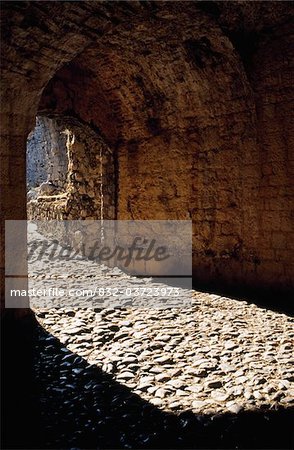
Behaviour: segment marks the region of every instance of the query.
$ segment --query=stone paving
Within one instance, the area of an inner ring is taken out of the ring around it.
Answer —
[[[88,384],[83,384],[83,392],[99,390],[99,384],[91,379],[91,371],[96,369],[109,377],[104,383],[104,388],[114,382],[145,403],[165,413],[178,414],[189,412],[196,415],[213,416],[225,413],[235,416],[247,411],[273,411],[294,406],[293,328],[293,317],[261,308],[253,304],[216,295],[178,288],[181,297],[186,300],[186,306],[165,307],[163,302],[156,308],[137,306],[122,303],[122,307],[114,308],[112,302],[107,309],[95,304],[95,308],[35,308],[36,315],[44,331],[48,333],[47,337],[41,336],[39,343],[40,352],[36,365],[39,381],[46,384],[43,401],[59,393],[73,409],[79,397],[79,378],[84,377]],[[101,283],[102,277],[105,286],[136,287],[151,283],[150,279],[138,279],[122,273],[119,269],[102,266],[98,269],[91,261],[79,261],[78,276],[70,271],[70,265],[77,267],[77,262],[69,262],[65,275],[60,264],[50,269],[50,275],[44,273],[37,263],[33,267],[30,285],[40,289],[48,277],[59,286],[65,286],[71,281],[89,279],[93,285]],[[60,347],[52,357],[52,340],[58,340]],[[138,441],[143,446],[144,437]],[[97,397],[95,405],[99,408]]]
[[[254,305],[214,295],[194,292],[191,308],[182,309],[170,308],[166,310],[132,308],[102,309],[98,312],[88,309],[71,310],[65,309],[39,310],[37,315],[42,326],[60,340],[68,350],[81,356],[91,364],[96,365],[146,400],[162,409],[174,411],[191,410],[196,413],[212,413],[229,411],[235,413],[243,409],[268,408],[277,408],[279,404],[288,405],[294,402],[293,331],[293,319],[284,315],[262,309]]]

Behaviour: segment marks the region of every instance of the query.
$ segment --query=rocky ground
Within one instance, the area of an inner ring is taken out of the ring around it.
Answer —
[[[90,438],[90,448],[102,442],[102,448],[155,448],[162,445],[162,433],[167,433],[171,442],[165,438],[164,442],[175,448],[199,448],[199,432],[203,448],[214,448],[214,441],[211,437],[217,435],[217,445],[227,449],[225,443],[238,423],[239,419],[257,417],[271,427],[271,414],[290,407],[294,400],[293,390],[294,370],[291,363],[293,336],[293,318],[259,308],[254,305],[213,295],[194,292],[191,308],[185,309],[103,309],[94,311],[90,309],[56,309],[48,311],[40,310],[36,313],[43,328],[39,334],[37,369],[46,426],[51,430],[49,444],[53,449],[64,440],[82,448]],[[267,431],[259,445],[266,448],[265,442],[269,435]],[[173,420],[180,417],[181,427],[173,425]],[[192,436],[189,430],[189,420],[194,423]],[[154,431],[154,423],[160,424],[159,430]],[[251,439],[255,439],[253,425]],[[223,426],[223,417],[229,417]],[[204,425],[200,434],[199,423]]]
[[[243,409],[250,410],[258,408],[277,408],[280,404],[285,405],[294,403],[294,372],[292,356],[293,348],[293,320],[286,316],[262,309],[247,303],[207,294],[194,293],[192,307],[185,309],[170,308],[166,310],[144,309],[105,309],[95,312],[89,309],[37,311],[41,325],[63,344],[64,362],[71,353],[82,356],[89,364],[99,368],[149,402],[166,411],[178,411],[191,410],[196,413],[213,414],[223,412],[237,413]]]
[[[260,308],[253,304],[220,296],[179,288],[180,297],[187,301],[167,307],[161,302],[160,308],[131,306],[82,308],[35,308],[40,326],[37,343],[36,368],[38,391],[41,401],[42,426],[47,430],[46,447],[53,448],[239,448],[274,448],[281,442],[281,449],[290,444],[291,434],[289,420],[294,400],[293,332],[293,319],[287,315]],[[116,268],[112,269],[101,266],[99,271],[91,261],[80,261],[79,279],[90,279],[91,283],[120,286],[141,286],[151,280],[139,280],[122,273]],[[57,265],[52,278],[64,285],[76,277],[68,268],[65,275]],[[40,288],[48,276],[35,264],[30,284]],[[282,436],[276,435],[282,418]]]

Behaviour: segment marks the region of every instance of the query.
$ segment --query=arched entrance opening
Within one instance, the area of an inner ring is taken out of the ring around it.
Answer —
[[[288,146],[288,96],[291,78],[289,70],[290,51],[288,41],[289,28],[287,6],[279,6],[273,15],[261,1],[251,6],[245,2],[208,8],[203,2],[172,3],[122,2],[117,4],[106,2],[5,2],[4,80],[7,84],[2,98],[3,174],[3,217],[16,220],[26,218],[25,150],[27,137],[33,128],[36,114],[65,123],[72,168],[67,193],[40,196],[40,208],[31,202],[29,214],[68,217],[101,217],[107,203],[110,217],[122,219],[193,219],[193,258],[195,279],[209,284],[213,281],[219,286],[275,288],[290,291],[292,268],[290,251],[291,215],[289,188],[291,182]],[[257,383],[257,394],[246,394],[252,405],[261,405],[275,389],[287,392],[290,381],[262,393],[265,377],[256,378],[252,371],[262,369],[260,361],[272,362],[272,347],[267,341],[273,338],[282,355],[290,353],[287,342],[289,321],[286,315],[272,322],[278,329],[275,335],[270,324],[273,317],[260,311],[241,322],[249,306],[242,305],[232,339],[224,345],[219,336],[227,337],[233,320],[232,303],[211,296],[211,303],[201,296],[196,314],[208,307],[210,315],[202,321],[203,330],[195,320],[178,319],[171,314],[167,319],[169,332],[179,330],[180,337],[164,337],[161,344],[167,352],[194,337],[205,339],[209,333],[209,346],[205,341],[196,355],[190,353],[188,366],[197,380],[209,377],[203,391],[215,407],[226,404],[240,394],[240,385],[208,395],[206,389],[222,389],[218,380],[212,379],[219,367],[230,380],[231,367],[226,363],[229,355],[240,355],[238,349],[248,350],[247,342],[258,341],[258,361],[253,361],[254,367],[245,364],[250,383]],[[27,310],[3,312],[8,328],[7,366],[11,404],[8,416],[14,426],[17,399],[25,399],[18,411],[18,424],[26,415],[28,380],[29,334],[24,315],[31,312]],[[164,430],[180,430],[178,444],[189,447],[197,441],[189,430],[198,430],[199,422],[193,415],[175,418],[173,414],[150,413],[150,404],[126,403],[138,419],[143,409]],[[94,334],[96,340],[112,356],[105,369],[110,372],[124,366],[116,359],[117,343],[122,346],[129,327],[141,321],[142,317],[127,319],[118,324],[114,314],[103,323],[103,332]],[[260,34],[256,52],[244,65],[226,31],[239,29],[256,28]],[[101,144],[108,147],[115,156],[106,169],[106,177],[114,174],[114,192],[104,192],[104,171],[100,183],[96,165],[91,163],[93,145],[100,157]],[[147,359],[159,351],[154,318],[146,318],[152,337],[152,352],[132,345],[139,355],[146,358],[144,372],[155,365]],[[142,433],[130,444],[123,433],[113,436],[124,446],[156,446],[158,436],[151,425],[149,439]],[[196,411],[207,406],[197,389],[178,394],[182,399],[193,398]],[[81,319],[79,325],[71,334],[71,339],[81,332],[84,351],[88,352],[89,342],[88,329]],[[98,393],[92,404],[95,415],[100,392],[97,385],[82,383],[87,400],[95,387]],[[157,405],[167,403],[174,394],[161,386],[156,399]],[[76,367],[70,378],[80,374],[87,379],[89,367]],[[45,335],[46,358],[52,358],[51,338]],[[133,339],[140,340],[147,323],[139,323]],[[117,420],[100,423],[103,430],[114,431]],[[200,363],[202,350],[213,348],[215,353]],[[178,374],[165,373],[157,381],[165,384]],[[128,362],[136,374],[137,355],[128,355]],[[13,429],[11,435],[17,448],[22,435]],[[83,423],[93,437],[97,434],[91,423]],[[141,389],[152,396],[156,392],[145,385]],[[29,429],[23,423],[21,429],[30,441]],[[63,362],[58,378],[67,377]],[[267,426],[269,445],[274,431]],[[182,346],[182,355],[195,351]],[[161,359],[160,364],[172,365],[173,361]],[[286,366],[282,376],[292,377]],[[128,384],[136,377],[127,372]],[[72,382],[65,388],[75,394]],[[241,446],[250,447],[247,440],[248,432]],[[175,389],[184,392],[181,380]],[[111,352],[108,346],[113,337],[115,342]],[[239,372],[239,384],[247,383]],[[279,380],[280,366],[276,363],[275,368]],[[218,359],[219,353],[225,357],[221,365]],[[64,393],[56,388],[55,398]],[[6,277],[2,260],[2,281]],[[120,403],[112,407],[119,414]],[[232,442],[231,447],[240,446],[240,442]],[[123,401],[131,395],[127,389]],[[3,230],[1,248],[5,247]],[[23,376],[14,382],[19,372]],[[72,415],[73,406],[66,411]],[[21,274],[25,283],[26,271]],[[275,373],[270,366],[269,375]]]
[[[115,176],[113,154],[112,150],[106,145],[102,138],[87,125],[72,117],[66,117],[56,116],[50,119],[38,116],[36,129],[30,134],[27,143],[27,174],[28,196],[28,220],[88,220],[97,219],[113,220],[115,216]]]

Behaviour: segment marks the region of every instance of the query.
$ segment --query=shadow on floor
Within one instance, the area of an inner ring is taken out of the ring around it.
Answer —
[[[293,409],[268,410],[252,412],[244,412],[237,415],[225,414],[214,416],[196,415],[188,411],[178,415],[164,412],[143,399],[102,371],[95,366],[91,366],[81,357],[69,351],[53,336],[37,325],[33,316],[22,321],[7,320],[2,330],[2,344],[6,350],[2,353],[3,391],[2,437],[3,441],[2,448],[37,449],[120,449],[124,448],[137,449],[217,449],[252,449],[265,448],[288,449],[293,448],[294,441],[292,431]]]
[[[246,286],[239,288],[221,282],[215,283],[210,280],[209,283],[204,283],[194,278],[184,277],[167,277],[163,278],[159,277],[154,277],[153,280],[155,283],[162,282],[167,285],[184,289],[193,289],[194,291],[201,292],[204,294],[214,294],[220,296],[228,297],[235,300],[247,301],[248,303],[257,305],[259,307],[271,310],[275,312],[282,313],[294,317],[294,292],[289,291],[281,292],[280,290],[261,288],[263,289],[254,288]]]
[[[251,304],[255,304],[259,307],[271,310],[275,312],[282,313],[294,317],[294,293],[288,291],[282,292],[278,290],[270,289],[260,289],[248,287],[239,288],[235,288],[222,284],[214,285],[213,283],[205,284],[197,282],[193,278],[193,289],[205,293],[214,294],[228,297],[232,299],[244,301],[244,300]]]

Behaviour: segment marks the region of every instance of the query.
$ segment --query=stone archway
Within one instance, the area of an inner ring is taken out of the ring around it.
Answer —
[[[115,195],[115,218],[177,219],[190,218],[194,221],[193,259],[197,281],[214,283],[219,290],[225,285],[242,289],[248,285],[267,293],[277,289],[276,304],[293,289],[293,266],[292,187],[293,159],[290,153],[290,102],[292,74],[289,62],[291,58],[291,6],[289,2],[85,2],[2,2],[1,165],[1,298],[5,329],[5,351],[8,386],[8,420],[12,425],[12,441],[18,445],[31,440],[23,418],[27,416],[30,352],[32,348],[31,335],[30,309],[4,310],[3,305],[5,295],[4,242],[5,219],[26,219],[25,149],[28,135],[33,130],[36,114],[51,114],[74,121],[72,125],[81,137],[76,153],[83,151],[83,133],[89,129],[89,142],[98,136],[114,151]],[[83,190],[86,184],[81,178],[79,187]],[[22,399],[18,412],[13,406]],[[26,283],[25,269],[21,279]]]
[[[276,59],[286,74],[289,49],[284,41],[277,42],[278,30],[265,39],[260,31],[270,24],[277,29],[282,25],[284,36],[288,34],[287,7],[280,6],[275,14],[263,5],[236,5],[208,10],[200,4],[188,3],[182,9],[176,2],[166,10],[166,5],[120,3],[114,8],[112,4],[84,3],[77,6],[67,3],[42,6],[38,3],[4,7],[4,35],[8,36],[2,48],[6,58],[3,81],[13,75],[13,86],[4,88],[2,96],[2,148],[5,173],[3,188],[3,212],[8,220],[26,218],[25,167],[25,141],[33,126],[37,109],[74,117],[97,132],[116,153],[119,167],[115,167],[119,187],[118,218],[192,218],[194,223],[193,243],[195,275],[199,282],[213,280],[218,285],[291,288],[291,276],[287,243],[290,227],[289,197],[286,188],[290,184],[289,171],[280,170],[281,177],[276,176],[272,164],[276,154],[274,139],[263,137],[261,129],[265,114],[271,113],[266,101],[265,78],[273,74],[270,55],[266,49],[273,48]],[[242,10],[244,30],[256,29],[260,36],[256,55],[264,59],[265,69],[261,71],[253,55],[243,63],[243,55],[235,19]],[[282,199],[278,206],[274,201],[265,204],[265,195],[275,192]],[[9,39],[11,26],[10,7],[17,22],[14,31],[14,43]],[[267,158],[260,158],[268,142],[273,150],[269,165]],[[285,165],[289,158],[285,144],[277,157]],[[278,90],[273,95],[273,103],[286,105]],[[33,29],[38,36],[38,44],[28,48]],[[36,49],[30,60],[22,55],[32,48]],[[80,25],[74,21],[75,7],[79,10]],[[59,19],[53,22],[48,19],[52,14]],[[42,28],[37,27],[38,22],[47,24]],[[16,41],[17,55],[12,51]]]
[[[241,60],[228,39],[217,25],[209,21],[205,14],[198,14],[198,23],[191,28],[187,11],[177,14],[177,25],[173,16],[159,27],[156,19],[151,26],[153,38],[144,42],[146,30],[140,17],[132,22],[136,40],[131,44],[123,40],[129,25],[123,24],[113,33],[91,46],[58,71],[45,88],[40,103],[40,111],[47,114],[70,114],[100,133],[103,138],[115,151],[117,190],[117,219],[193,219],[194,275],[198,282],[214,281],[220,284],[256,283],[255,263],[258,253],[257,244],[259,237],[257,213],[259,173],[254,96]],[[165,43],[164,36],[172,32],[182,34],[181,43],[171,39]],[[244,263],[249,269],[245,277],[243,271]]]

